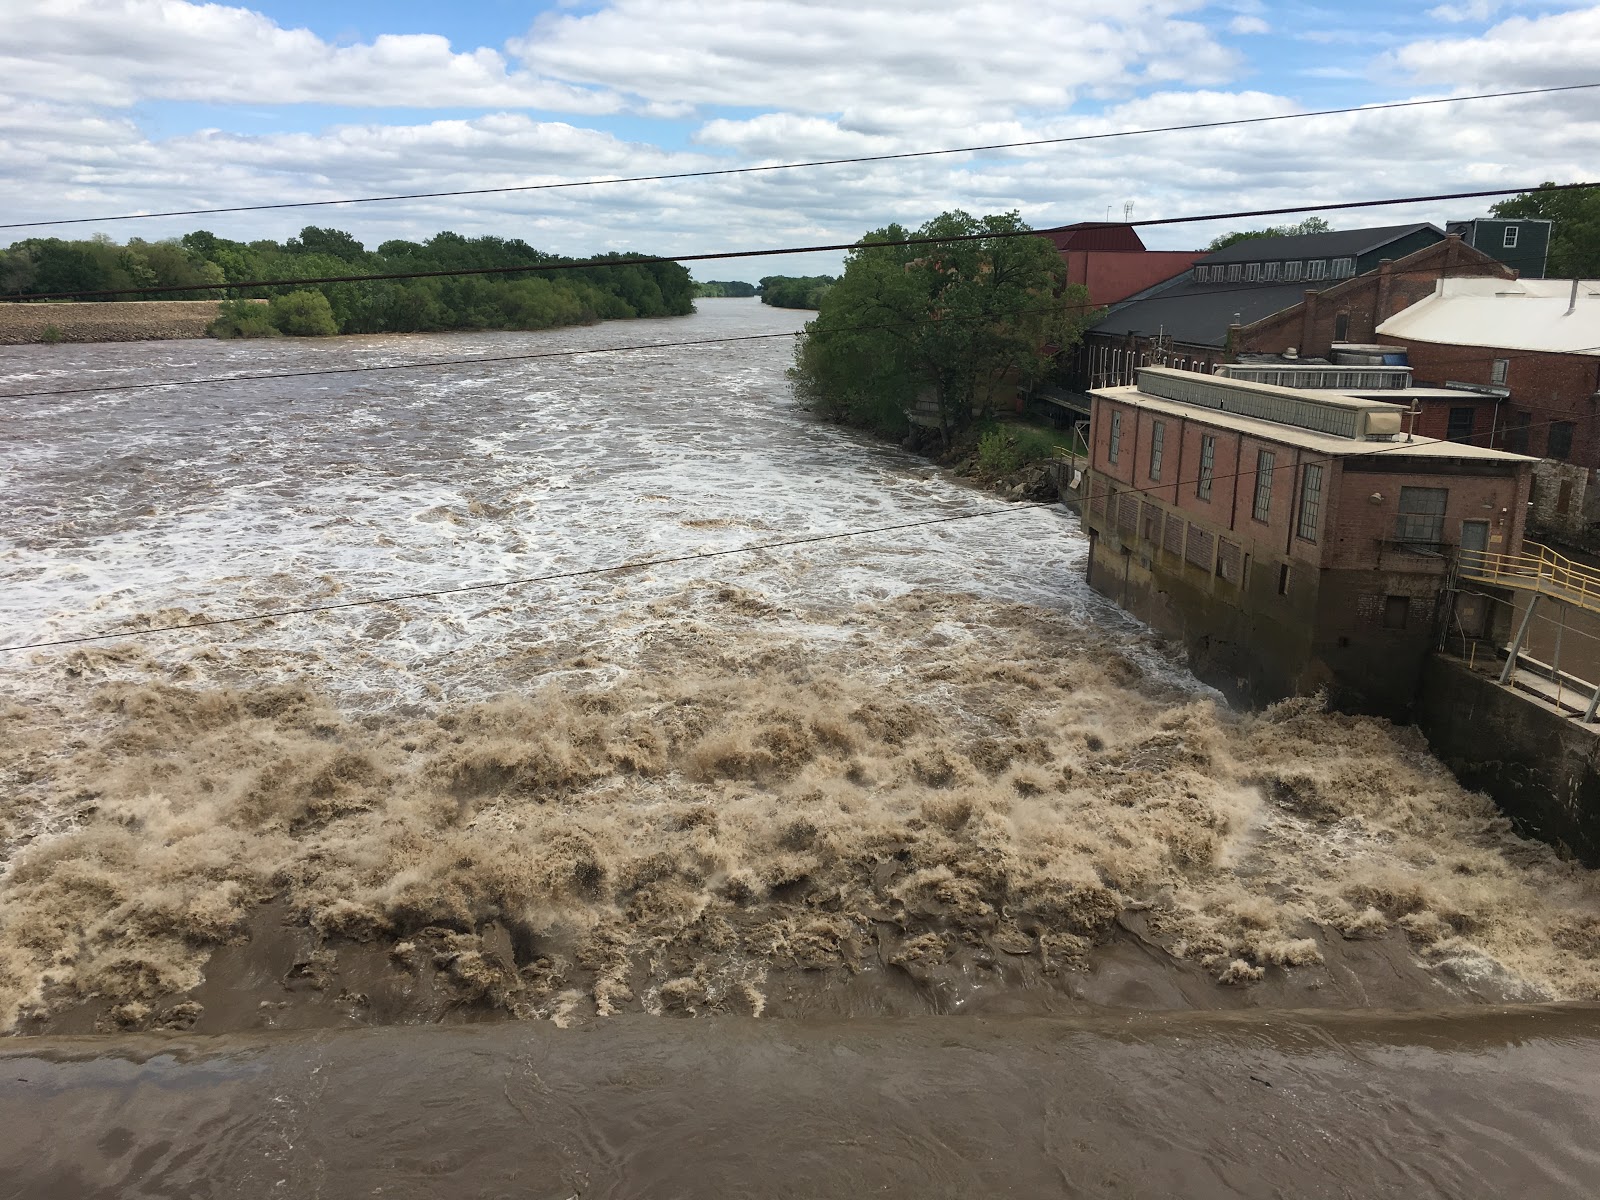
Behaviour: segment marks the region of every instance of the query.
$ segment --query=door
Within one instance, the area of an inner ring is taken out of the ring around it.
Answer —
[[[1461,567],[1470,571],[1483,569],[1484,564],[1484,554],[1487,550],[1489,522],[1485,520],[1462,521],[1459,549]]]

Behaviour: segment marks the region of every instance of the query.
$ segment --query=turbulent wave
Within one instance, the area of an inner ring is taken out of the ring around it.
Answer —
[[[195,992],[219,949],[261,937],[260,914],[271,910],[316,948],[294,964],[301,980],[325,987],[346,954],[378,956],[396,981],[425,980],[468,1008],[558,1019],[620,1011],[763,1012],[775,975],[807,971],[840,984],[871,970],[928,982],[950,965],[1001,982],[1010,964],[1027,964],[1037,979],[1069,977],[1134,918],[1152,946],[1210,973],[1217,989],[1248,989],[1265,976],[1316,972],[1332,945],[1401,937],[1418,968],[1460,983],[1495,979],[1501,996],[1600,997],[1600,900],[1592,875],[1513,835],[1484,798],[1462,791],[1410,730],[1323,712],[1309,700],[1242,717],[1148,674],[1116,637],[1029,605],[927,590],[827,614],[777,613],[761,594],[709,584],[658,601],[630,647],[599,639],[496,698],[374,714],[295,684],[247,690],[185,685],[182,668],[126,651],[86,649],[58,661],[55,699],[0,711],[1,840],[11,856],[0,886],[0,1024],[38,1028],[46,1014],[92,1005],[104,1027],[193,1022]],[[274,1004],[286,981],[261,976],[255,1000]],[[508,654],[507,678],[529,677]]]

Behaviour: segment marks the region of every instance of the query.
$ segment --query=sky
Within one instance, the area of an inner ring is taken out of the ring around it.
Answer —
[[[171,0],[0,0],[0,223],[652,174],[1027,140],[1600,80],[1600,5],[1548,0],[1344,0],[1340,3],[1172,0],[565,0],[542,4],[499,0],[264,0],[251,6]],[[0,230],[0,244],[27,236],[169,237],[200,227],[230,238],[288,238],[308,223],[347,229],[369,245],[442,231],[519,237],[544,250],[575,255],[620,250],[673,254],[849,241],[895,220],[911,228],[948,209],[1019,213],[1036,228],[1131,213],[1134,220],[1600,177],[1600,90],[996,152],[713,178],[351,206]],[[694,265],[702,280],[837,271],[838,253]],[[1482,215],[1489,202],[1470,201],[1326,216],[1338,228]],[[1155,227],[1143,234],[1152,249],[1199,246],[1239,221]]]

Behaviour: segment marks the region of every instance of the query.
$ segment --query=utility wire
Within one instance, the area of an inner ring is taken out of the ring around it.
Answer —
[[[468,593],[612,574],[680,563],[846,539],[875,534],[951,523],[1013,512],[1020,508],[1056,507],[1054,500],[838,532],[797,537],[738,547],[633,561],[616,565],[346,601],[281,609],[241,616],[200,620],[138,630],[113,632],[0,647],[0,653],[54,647],[190,629],[211,627]]]
[[[776,248],[652,256],[645,255],[504,266],[236,282],[35,293],[14,293],[0,297],[3,301],[30,301],[101,298],[130,295],[144,296],[173,293],[297,287],[335,283],[369,283],[408,279],[532,274],[557,271],[743,259],[826,252],[863,250],[1001,240],[1069,231],[1070,225],[1050,228],[885,240],[816,244]],[[1127,225],[1149,227],[1305,213],[1370,208],[1518,195],[1532,192],[1549,193],[1600,187],[1600,182],[1582,182],[1556,185],[1479,190],[1251,210],[1131,221]]]
[[[457,366],[475,366],[659,349],[674,349],[805,336],[837,336],[923,324],[921,317],[900,321],[858,325],[813,332],[800,330],[686,340],[533,352],[524,354],[410,361],[406,362],[205,377],[194,379],[101,385],[7,393],[0,393],[0,401],[6,400],[195,386]],[[1052,305],[1012,310],[1006,316],[1032,315],[1045,312],[1089,311],[1110,306],[1079,302],[1065,305]],[[1185,290],[1178,299],[1215,295],[1247,296],[1253,285]],[[1391,277],[1434,274],[1439,268],[1416,268],[1391,272]],[[1512,351],[1500,357],[1513,358],[1535,356],[1542,351]],[[1461,355],[1458,361],[1476,361],[1477,355]],[[1458,359],[1443,356],[1435,361],[1450,362]],[[1568,353],[1600,350],[1598,346]],[[1161,300],[1159,293],[1146,299]]]
[[[1012,504],[1002,508],[830,533],[803,536],[738,547],[648,559],[607,566],[323,604],[299,606],[232,617],[214,618],[135,630],[118,631],[0,646],[0,653],[51,648],[205,628],[462,594],[620,573],[654,567],[833,541],[1001,515],[1021,510],[1056,507],[1057,501]],[[1416,443],[1399,442],[1370,450],[1365,449],[1299,459],[1296,467],[1403,450]],[[1257,474],[1252,469],[1211,475],[1212,483]],[[1180,488],[1201,482],[1199,478],[1154,486]],[[1151,494],[1154,488],[1129,488],[1115,495]],[[1082,502],[1093,503],[1087,495]]]
[[[753,174],[1089,142],[1179,132],[1191,132],[1315,118],[1569,92],[1600,88],[1600,83],[1594,82],[1490,93],[1397,102],[1116,131],[1013,142],[797,162],[624,177],[347,198],[205,208],[22,222],[0,223],[0,229],[16,229],[60,225],[303,208],[551,190]]]

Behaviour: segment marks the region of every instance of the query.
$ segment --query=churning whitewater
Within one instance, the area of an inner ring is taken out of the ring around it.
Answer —
[[[1008,505],[895,450],[815,422],[794,407],[784,375],[790,340],[137,391],[129,383],[791,331],[803,315],[744,301],[705,301],[696,317],[529,334],[10,348],[0,360],[0,392],[101,385],[93,394],[0,401],[6,505],[0,513],[0,617],[7,646],[125,630],[130,638],[0,655],[0,1027],[31,1032],[172,1027],[206,1030],[515,1016],[567,1021],[613,1013],[1043,1011],[1064,1007],[1384,1006],[1600,997],[1600,895],[1589,873],[1514,835],[1485,799],[1462,791],[1413,731],[1324,713],[1311,701],[1238,716],[1185,673],[1175,651],[1086,589],[1079,526],[1065,511]],[[594,568],[991,509],[980,519],[568,580],[139,637],[151,626]]]

